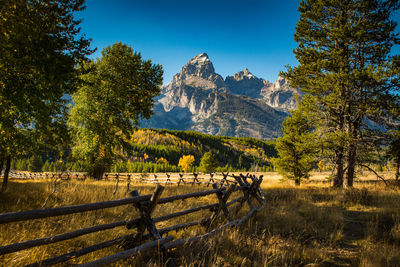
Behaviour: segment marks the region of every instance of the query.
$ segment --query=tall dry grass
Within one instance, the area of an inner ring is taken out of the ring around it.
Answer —
[[[171,251],[169,255],[177,264],[187,266],[346,266],[400,266],[400,191],[395,188],[385,188],[380,183],[368,184],[356,184],[356,188],[351,190],[339,190],[330,188],[328,184],[312,180],[299,188],[275,178],[268,180],[267,176],[263,188],[267,201],[266,207],[238,229],[232,228],[212,238]],[[4,245],[40,237],[48,236],[98,224],[131,219],[139,216],[132,204],[121,207],[19,223],[12,223],[0,226],[0,244]],[[47,199],[46,207],[53,207],[118,199],[127,197],[126,187],[120,183],[117,193],[113,195],[116,183],[91,181],[67,181],[61,183],[57,191]],[[20,266],[127,234],[133,232],[122,227],[87,235],[71,240],[1,256],[0,261],[4,266]],[[48,181],[11,181],[9,189],[0,199],[0,212],[20,211],[40,208],[53,190],[53,184]],[[158,216],[207,203],[217,203],[217,197],[212,196],[193,200],[179,201],[157,206],[154,216]],[[162,254],[153,251],[117,264],[121,265],[144,266],[163,265]],[[68,262],[66,265],[90,261],[120,251],[119,247],[111,247]],[[161,197],[204,190],[204,187],[190,186],[167,186]],[[204,211],[156,225],[160,228],[186,221],[197,220],[209,213]],[[186,237],[204,233],[206,230],[200,226],[170,234],[177,238]],[[131,184],[131,189],[137,189],[140,194],[150,194],[154,189],[153,185]],[[247,208],[240,215],[247,211]]]

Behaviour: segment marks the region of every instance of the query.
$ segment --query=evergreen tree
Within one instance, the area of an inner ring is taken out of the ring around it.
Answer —
[[[314,124],[311,118],[306,114],[300,105],[296,110],[291,111],[291,116],[287,117],[283,124],[283,136],[277,139],[276,148],[280,157],[273,162],[279,173],[288,178],[294,180],[296,185],[300,185],[301,179],[308,178],[311,170],[315,167],[317,162],[318,143]]]
[[[37,155],[33,155],[29,160],[28,165],[28,171],[33,172],[40,172],[42,170],[43,164],[41,157]]]
[[[86,83],[72,96],[75,104],[72,108],[69,119],[69,124],[72,130],[73,140],[73,157],[87,162],[87,170],[90,176],[100,179],[105,171],[109,169],[116,156],[116,151],[127,150],[127,142],[134,128],[138,123],[140,118],[150,118],[155,97],[159,94],[162,81],[162,69],[160,65],[153,65],[150,60],[142,60],[140,53],[134,52],[132,48],[121,43],[116,43],[105,48],[100,59],[83,64],[82,68],[88,72],[80,77]]]
[[[199,167],[199,171],[205,173],[210,173],[214,172],[217,168],[218,167],[218,163],[211,152],[209,151],[210,152],[206,152],[201,159]]]
[[[371,141],[376,139],[375,131],[371,127],[371,121],[378,121],[386,112],[393,98],[393,85],[392,60],[390,53],[392,46],[400,42],[394,31],[397,24],[390,19],[391,12],[399,8],[399,1],[389,0],[302,0],[299,7],[300,17],[296,27],[295,40],[298,44],[295,54],[300,64],[293,68],[289,67],[285,75],[290,81],[292,86],[300,88],[302,92],[314,97],[315,104],[312,108],[320,116],[317,125],[324,134],[325,148],[335,165],[334,187],[342,187],[345,176],[347,186],[352,186],[355,173],[355,167],[361,158],[360,153],[366,150]]]

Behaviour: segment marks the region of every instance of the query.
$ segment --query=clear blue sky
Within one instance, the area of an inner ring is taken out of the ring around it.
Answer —
[[[143,58],[150,59],[155,63],[163,65],[164,73],[164,84],[169,83],[173,75],[180,71],[181,67],[194,56],[205,51],[208,54],[217,72],[224,77],[235,74],[246,67],[255,75],[273,82],[277,78],[279,71],[284,70],[286,65],[296,65],[297,63],[292,51],[296,46],[293,36],[299,16],[297,8],[301,0],[154,0],[86,0],[86,10],[79,13],[79,17],[83,19],[81,26],[82,32],[92,39],[92,46],[99,48],[93,56],[98,58],[103,47],[121,41],[129,45],[142,54]]]

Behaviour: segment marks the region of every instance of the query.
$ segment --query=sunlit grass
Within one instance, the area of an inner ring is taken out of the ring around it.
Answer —
[[[398,266],[400,262],[400,191],[395,188],[387,189],[379,183],[367,184],[357,184],[353,190],[338,190],[330,188],[329,184],[318,182],[325,179],[326,173],[316,173],[309,182],[297,187],[288,181],[283,181],[275,174],[269,178],[266,173],[263,188],[267,201],[266,207],[239,228],[232,228],[210,239],[170,251],[170,256],[174,258],[177,264],[192,266],[206,265],[227,266],[301,266],[309,264],[320,266],[340,265],[345,266]],[[125,182],[120,182],[115,195],[115,182],[108,181],[63,181],[57,187],[56,192],[49,197],[54,185],[51,181],[21,181],[11,180],[9,189],[0,198],[0,212],[9,212],[41,208],[47,199],[46,208],[111,200],[130,197]],[[10,224],[0,225],[0,243],[4,245],[66,232],[99,224],[138,218],[138,213],[132,204],[120,207],[84,213]],[[74,239],[1,256],[0,260],[4,266],[18,266],[38,261],[134,232],[122,226],[114,229],[87,235]],[[178,201],[157,206],[153,216],[159,216],[201,205],[218,202],[214,195],[193,200]],[[159,253],[152,251],[118,264],[131,264],[135,266],[150,265],[159,265],[163,262]],[[161,197],[205,190],[208,187],[187,185],[180,187],[167,185]],[[90,261],[122,250],[115,246],[69,261],[67,265]],[[166,222],[159,223],[156,227],[161,228],[184,222],[197,220],[209,214],[209,210],[195,213]],[[201,225],[171,234],[176,238],[193,236],[207,232]],[[140,195],[153,193],[155,185],[131,183],[129,191],[137,189]],[[244,209],[238,216],[243,215],[248,209],[246,205]],[[363,177],[367,180],[375,177]]]

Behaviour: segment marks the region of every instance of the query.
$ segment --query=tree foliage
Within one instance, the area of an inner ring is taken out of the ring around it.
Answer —
[[[117,43],[102,50],[102,58],[82,64],[82,68],[85,73],[80,78],[85,82],[73,96],[74,105],[71,110],[69,124],[72,130],[73,142],[73,156],[88,163],[87,170],[92,177],[99,178],[109,168],[119,151],[126,150],[129,137],[140,118],[150,118],[155,97],[160,93],[163,72],[161,65],[153,65],[150,60],[142,60],[140,53],[134,52],[132,48],[122,43]]]
[[[215,172],[218,167],[219,166],[217,161],[214,157],[212,153],[212,152],[209,151],[204,154],[200,161],[199,170],[201,172],[206,173],[210,173]]]
[[[183,155],[180,159],[178,165],[178,166],[182,168],[184,172],[188,172],[190,168],[191,168],[195,161],[195,159],[193,155]]]
[[[335,166],[334,186],[341,187],[345,177],[347,186],[352,186],[355,173],[355,168],[362,158],[362,153],[376,146],[378,128],[374,129],[371,122],[381,123],[381,119],[389,113],[388,108],[394,100],[395,96],[392,91],[396,89],[393,82],[396,75],[392,71],[392,58],[390,54],[392,46],[400,43],[395,31],[396,24],[390,17],[391,12],[399,8],[399,1],[387,0],[302,0],[299,7],[300,17],[296,27],[295,40],[298,44],[295,54],[300,64],[296,67],[289,67],[284,75],[291,81],[291,85],[300,88],[302,92],[313,97],[315,104],[312,109],[320,118],[316,121],[325,141],[325,148]]]
[[[67,1],[55,0],[32,1],[26,0],[2,0],[0,7],[0,158],[6,158],[7,163],[6,170],[9,169],[10,157],[31,151],[37,141],[45,141],[50,144],[57,144],[62,143],[62,133],[66,133],[63,119],[65,114],[65,105],[66,101],[63,96],[74,91],[78,82],[76,66],[77,62],[84,61],[91,52],[88,39],[80,35],[79,20],[74,20],[74,13],[83,9],[83,0],[71,0]],[[7,175],[5,175],[3,190],[5,188]]]
[[[309,173],[316,165],[318,161],[316,157],[318,152],[318,142],[314,124],[310,116],[305,113],[303,108],[300,106],[291,112],[291,116],[286,118],[283,124],[283,136],[277,139],[276,149],[277,149],[279,156],[274,162],[275,166],[280,174],[295,181],[296,185],[300,185],[301,179],[309,177]]]

